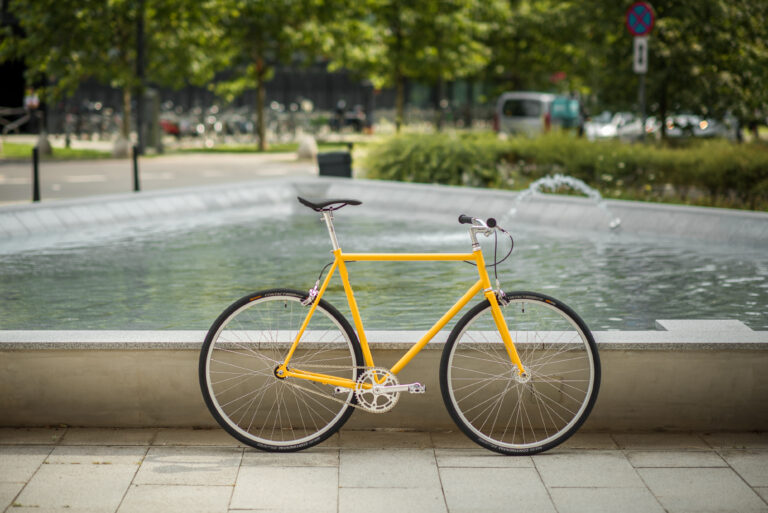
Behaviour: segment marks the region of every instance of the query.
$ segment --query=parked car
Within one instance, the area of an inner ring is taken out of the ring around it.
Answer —
[[[520,91],[503,93],[498,99],[494,116],[494,128],[498,133],[536,135],[548,131],[553,127],[581,129],[583,125],[580,102],[576,99],[565,96],[549,93]]]
[[[498,133],[521,133],[529,135],[536,135],[548,130],[551,126],[551,118],[549,114],[550,106],[556,95],[551,94],[531,92],[509,92],[501,95],[498,99],[495,114],[494,127]]]
[[[609,111],[605,111],[600,114],[588,120],[585,124],[585,134],[588,140],[592,140],[614,138],[617,134],[617,130],[616,126],[613,122],[613,114]]]
[[[699,116],[687,114],[668,116],[666,123],[667,133],[667,137],[681,137],[685,136],[702,137],[731,137],[734,131],[724,122],[709,118],[704,118]]]

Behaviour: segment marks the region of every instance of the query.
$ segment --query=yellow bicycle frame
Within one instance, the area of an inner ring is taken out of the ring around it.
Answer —
[[[332,226],[329,221],[329,229],[334,246],[334,262],[317,294],[297,335],[284,361],[277,369],[278,376],[309,380],[340,387],[354,389],[357,383],[353,380],[288,367],[294,354],[316,308],[326,289],[334,273],[338,269],[357,332],[366,366],[374,367],[374,360],[365,333],[362,321],[348,277],[346,262],[375,261],[473,261],[477,265],[479,279],[403,356],[389,371],[397,375],[423,348],[480,290],[491,305],[491,313],[511,361],[518,369],[520,375],[524,375],[525,371],[510,335],[486,269],[482,251],[478,244],[474,246],[472,253],[396,253],[356,253],[344,254],[335,239]]]

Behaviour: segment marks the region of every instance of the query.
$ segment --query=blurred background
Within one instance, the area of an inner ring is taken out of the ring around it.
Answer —
[[[724,0],[658,0],[653,3],[655,22],[650,35],[645,90],[646,116],[641,112],[636,73],[632,72],[633,37],[626,25],[627,5],[613,1],[495,0],[422,0],[417,2],[325,0],[240,1],[236,0],[81,0],[77,2],[2,0],[2,30],[0,34],[0,121],[3,134],[42,131],[77,138],[137,137],[142,147],[160,147],[162,139],[204,138],[210,144],[232,140],[265,146],[306,133],[398,131],[404,125],[428,129],[493,127],[499,95],[506,91],[543,91],[572,99],[579,119],[573,123],[585,137],[636,139],[648,134],[661,139],[688,136],[757,137],[767,115],[768,3]]]

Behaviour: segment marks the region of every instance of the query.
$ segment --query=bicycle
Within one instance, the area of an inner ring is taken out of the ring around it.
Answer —
[[[336,432],[357,408],[377,414],[392,410],[403,393],[425,393],[425,387],[419,382],[400,384],[396,376],[419,352],[480,291],[485,298],[461,318],[450,332],[441,357],[439,381],[444,404],[457,426],[478,445],[503,454],[534,454],[553,448],[568,439],[586,420],[595,402],[600,385],[600,362],[594,339],[586,324],[572,309],[554,298],[533,292],[503,292],[498,283],[497,266],[511,254],[514,243],[510,234],[494,221],[459,215],[459,223],[468,224],[472,253],[343,253],[334,231],[333,212],[345,206],[360,205],[361,201],[344,199],[314,202],[298,197],[299,202],[321,214],[331,238],[333,261],[323,268],[313,288],[306,292],[285,288],[263,290],[243,297],[224,310],[208,331],[199,359],[199,378],[204,401],[216,421],[238,441],[265,451],[296,451],[319,444]],[[354,261],[463,261],[477,265],[478,281],[390,368],[376,367],[350,283],[347,264]],[[322,296],[338,269],[355,328]],[[496,288],[492,287],[478,236],[494,237],[494,269]],[[496,261],[499,232],[510,238],[510,249],[504,258]]]

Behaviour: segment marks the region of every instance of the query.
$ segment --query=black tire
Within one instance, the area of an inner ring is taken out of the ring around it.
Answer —
[[[271,289],[253,293],[240,299],[227,308],[211,326],[201,350],[199,362],[199,380],[203,397],[210,412],[220,425],[235,438],[248,445],[266,451],[287,452],[301,450],[320,443],[336,432],[348,419],[355,409],[347,403],[354,402],[354,391],[333,396],[333,387],[312,381],[277,377],[274,370],[282,362],[309,309],[300,302],[307,297],[306,293],[289,289]],[[347,320],[330,304],[321,299],[290,363],[290,367],[356,379],[363,364],[362,352],[354,331]]]
[[[452,331],[445,346],[440,365],[440,384],[445,405],[457,426],[472,440],[482,446],[502,454],[527,455],[543,452],[562,443],[577,431],[589,415],[598,395],[601,373],[598,351],[592,335],[585,323],[574,311],[554,298],[531,292],[507,293],[501,308],[517,351],[530,379],[520,378],[517,368],[511,361],[491,316],[490,304],[487,298],[462,317]]]

